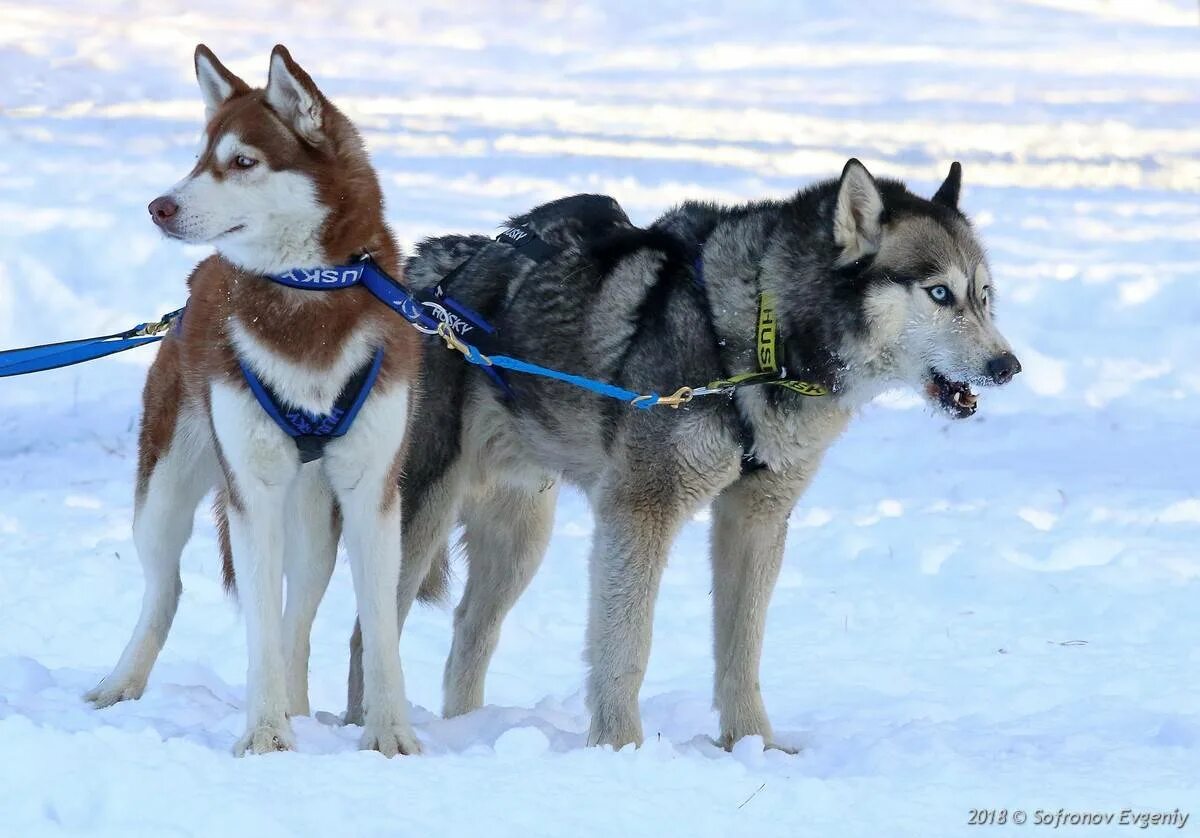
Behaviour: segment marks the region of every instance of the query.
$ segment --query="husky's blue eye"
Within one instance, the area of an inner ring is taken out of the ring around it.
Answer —
[[[944,285],[935,285],[927,289],[927,292],[934,301],[940,305],[950,305],[953,301],[952,295],[948,287]]]
[[[234,158],[234,167],[241,169],[249,169],[256,165],[258,161],[245,155],[239,155]]]

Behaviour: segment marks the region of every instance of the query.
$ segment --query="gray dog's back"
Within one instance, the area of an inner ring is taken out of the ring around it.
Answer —
[[[482,236],[451,236],[423,241],[406,269],[409,283],[424,288],[445,280],[446,293],[478,312],[498,329],[494,352],[642,392],[671,393],[680,386],[702,384],[724,375],[716,349],[717,343],[695,268],[700,236],[692,228],[704,222],[703,212],[669,216],[647,230],[634,226],[613,198],[596,195],[578,195],[545,204],[509,222],[531,230],[558,251],[535,262],[510,245]],[[622,434],[668,437],[679,431],[679,414],[648,413],[597,397],[564,383],[518,373],[506,376],[511,392],[502,402],[524,441],[537,449],[535,458],[586,487],[612,440]],[[475,376],[455,354],[434,348],[426,366],[427,382],[456,403],[469,376]],[[696,405],[689,413],[708,414],[717,404]],[[448,410],[441,419],[457,427],[460,420]]]

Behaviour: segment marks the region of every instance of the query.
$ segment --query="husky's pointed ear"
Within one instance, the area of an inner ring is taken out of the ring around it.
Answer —
[[[206,120],[210,120],[220,106],[235,95],[249,91],[249,87],[245,82],[226,68],[209,48],[203,44],[198,44],[195,50],[194,63],[197,78],[206,110]]]
[[[874,179],[862,163],[856,159],[851,159],[847,163],[841,176],[834,216],[834,239],[836,244],[842,248],[842,253],[838,260],[840,264],[848,264],[876,252],[879,247],[882,229],[883,201]]]
[[[303,138],[313,145],[319,144],[323,137],[323,97],[309,75],[293,60],[288,51],[283,45],[277,45],[272,51],[268,83],[265,91],[267,104]]]
[[[962,169],[958,161],[952,163],[948,176],[932,198],[933,202],[956,210],[960,194]]]

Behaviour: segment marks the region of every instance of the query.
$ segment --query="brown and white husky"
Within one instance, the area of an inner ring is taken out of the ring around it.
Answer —
[[[407,406],[419,362],[418,336],[360,286],[322,292],[286,287],[264,278],[298,268],[345,265],[368,253],[391,275],[400,277],[399,252],[384,219],[380,186],[355,127],[325,97],[281,45],[272,52],[267,86],[255,90],[223,66],[207,47],[199,45],[194,63],[208,118],[203,150],[192,172],[148,206],[153,220],[167,236],[191,243],[212,243],[217,253],[200,263],[189,278],[190,297],[183,319],[163,342],[144,389],[133,533],[147,583],[140,618],[116,667],[86,698],[99,708],[140,696],[172,624],[181,590],[179,564],[198,503],[215,487],[229,525],[221,531],[222,548],[236,572],[246,619],[248,646],[247,728],[234,753],[284,751],[294,746],[288,715],[307,714],[308,633],[333,567],[338,539],[344,533],[362,623],[366,708],[363,747],[390,755],[420,751],[407,716],[398,646],[396,596],[400,548],[397,472]],[[347,387],[382,352],[375,382],[346,434],[329,440],[318,460],[303,463],[295,441],[270,418],[247,386],[251,374],[287,405],[313,415],[329,415]]]

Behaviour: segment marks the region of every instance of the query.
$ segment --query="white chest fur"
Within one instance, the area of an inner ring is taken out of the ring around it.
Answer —
[[[233,318],[230,331],[236,353],[241,362],[249,367],[284,402],[317,414],[328,413],[346,383],[355,372],[365,365],[379,344],[378,336],[371,329],[357,329],[344,342],[332,363],[326,366],[319,366],[303,357],[286,357],[266,346],[251,334],[238,319]]]

